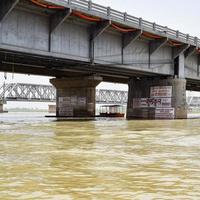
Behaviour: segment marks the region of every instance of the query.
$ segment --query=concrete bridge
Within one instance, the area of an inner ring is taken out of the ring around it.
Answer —
[[[50,82],[57,88],[57,115],[68,116],[95,116],[95,87],[102,81],[125,83],[129,84],[128,106],[127,113],[128,118],[151,118],[152,108],[135,107],[134,102],[135,99],[151,98],[151,91],[156,87],[160,87],[160,90],[167,89],[172,91],[167,94],[158,98],[171,98],[171,106],[174,110],[174,118],[187,118],[186,89],[200,91],[200,74],[199,70],[200,62],[200,41],[198,38],[136,17],[85,0],[0,0],[0,71],[44,75],[57,77]],[[153,112],[157,112],[158,108],[154,108]],[[143,112],[149,113],[144,117]]]

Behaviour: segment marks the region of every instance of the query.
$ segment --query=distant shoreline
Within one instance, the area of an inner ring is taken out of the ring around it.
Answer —
[[[7,109],[8,112],[48,112],[48,110],[46,109],[31,109],[21,108],[23,109],[17,108],[16,109],[14,108],[12,109]]]

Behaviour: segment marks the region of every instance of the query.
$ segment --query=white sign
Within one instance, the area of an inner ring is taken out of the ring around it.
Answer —
[[[71,96],[71,105],[77,105],[77,99],[78,101],[77,97],[78,96]]]
[[[162,108],[170,108],[172,104],[172,98],[134,98],[133,101],[133,108],[149,108],[147,107],[153,108],[157,108],[155,107]]]
[[[149,107],[156,108],[171,108],[172,104],[172,98],[150,98],[148,99]]]
[[[169,97],[167,98],[172,97],[172,86],[154,86],[156,87],[151,87],[150,92],[150,97],[153,98],[160,98],[160,97],[162,98]]]
[[[73,113],[74,111],[72,106],[67,106],[59,108],[59,115],[62,116],[73,116]]]
[[[148,102],[148,98],[134,98],[133,101],[133,108],[148,108],[149,107]]]
[[[175,117],[175,109],[173,108],[156,108],[155,111],[155,118],[158,119],[174,119]]]
[[[78,105],[83,106],[87,105],[86,104],[86,97],[78,97]]]

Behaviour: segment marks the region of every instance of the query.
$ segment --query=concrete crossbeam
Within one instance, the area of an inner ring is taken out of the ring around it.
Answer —
[[[176,59],[180,54],[185,53],[185,51],[191,46],[188,44],[184,44],[179,47],[174,47],[173,50],[173,59]]]
[[[130,32],[123,34],[123,41],[122,48],[124,49],[126,48],[135,41],[142,35],[142,30],[136,30],[138,31]]]
[[[194,46],[190,46],[185,52],[185,57],[186,59],[195,54],[197,50],[198,49]]]
[[[157,39],[153,41],[150,41],[150,51],[149,49],[150,53],[149,51],[150,55],[151,55],[155,53],[157,51],[168,42],[168,38],[160,38],[162,39]]]
[[[51,16],[50,23],[50,32],[51,34],[56,31],[57,28],[69,17],[72,12],[73,11],[69,8],[64,9],[66,10],[60,11],[60,10],[56,12],[56,13]]]
[[[10,13],[15,7],[18,3],[20,1],[18,0],[1,0],[0,3],[0,22],[2,22]]]
[[[102,34],[106,29],[110,27],[111,23],[111,21],[109,20],[104,20],[106,21],[102,21],[98,23],[94,26],[92,26],[91,31],[92,35],[91,33],[91,40],[94,40]]]

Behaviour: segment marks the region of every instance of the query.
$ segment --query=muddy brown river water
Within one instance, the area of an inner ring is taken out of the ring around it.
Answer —
[[[148,200],[161,199],[165,200],[174,199],[179,200],[200,199],[200,119],[168,121],[140,121],[108,120],[65,122],[59,122],[52,119],[43,118],[43,113],[30,114],[24,113],[10,114],[0,114],[0,200],[7,200],[80,200]]]

